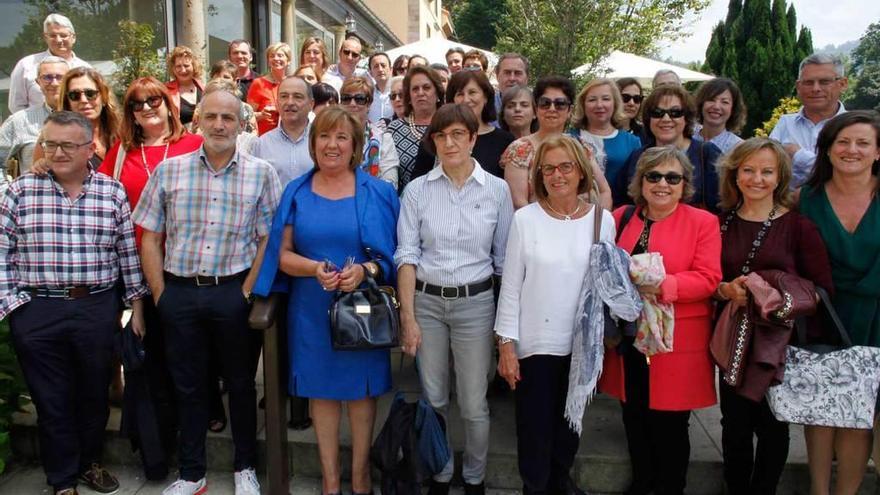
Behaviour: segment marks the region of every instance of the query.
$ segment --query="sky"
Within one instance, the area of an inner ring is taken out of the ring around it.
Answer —
[[[815,49],[831,44],[838,45],[851,40],[858,40],[872,22],[880,22],[880,2],[873,0],[833,0],[834,9],[828,6],[833,4],[827,0],[788,0],[795,5],[799,27],[805,25],[811,30]],[[689,30],[692,34],[670,46],[661,49],[660,54],[662,58],[670,57],[676,61],[687,62],[704,60],[706,48],[710,40],[713,27],[726,17],[728,0],[711,0],[710,6],[706,8],[698,19],[692,19]]]

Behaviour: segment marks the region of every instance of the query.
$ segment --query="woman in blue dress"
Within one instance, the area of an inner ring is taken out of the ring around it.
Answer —
[[[394,285],[396,272],[392,260],[396,245],[396,224],[400,205],[394,187],[359,170],[360,152],[363,146],[363,128],[352,114],[340,107],[330,107],[315,119],[309,137],[310,152],[316,168],[287,186],[275,217],[260,274],[254,293],[285,292],[289,294],[288,319],[290,367],[289,394],[310,399],[310,412],[316,432],[322,469],[324,495],[341,493],[338,459],[339,428],[343,402],[347,407],[352,434],[352,494],[371,493],[369,452],[376,409],[376,397],[388,391],[391,385],[389,350],[353,351],[335,351],[331,348],[328,310],[337,291],[351,291],[358,287],[368,273],[384,283]]]

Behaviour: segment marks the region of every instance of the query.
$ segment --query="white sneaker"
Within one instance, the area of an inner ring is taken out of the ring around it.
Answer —
[[[235,495],[260,495],[260,485],[254,469],[250,468],[234,473],[235,485]]]
[[[205,477],[196,482],[187,481],[182,479],[179,479],[163,490],[162,495],[202,495],[207,493],[207,482]]]

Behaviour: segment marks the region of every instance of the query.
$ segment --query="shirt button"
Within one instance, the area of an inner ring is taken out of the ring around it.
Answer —
[[[70,228],[69,231],[70,233],[74,233],[74,228]]]
[[[213,196],[212,201],[216,201],[217,199],[218,198],[214,197]]]

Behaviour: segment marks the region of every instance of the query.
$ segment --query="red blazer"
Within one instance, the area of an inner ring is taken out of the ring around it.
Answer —
[[[172,101],[175,105],[179,112],[180,106],[180,100],[179,85],[178,80],[174,79],[170,81],[165,83],[166,88],[168,91]],[[194,85],[198,88],[198,90],[204,93],[204,86],[200,80],[194,77],[193,81]]]
[[[720,261],[721,243],[719,224],[715,215],[682,203],[670,216],[652,225],[648,246],[648,252],[659,252],[662,256],[667,276],[662,284],[660,300],[674,304],[674,327],[673,352],[651,356],[649,367],[649,408],[657,410],[683,411],[711,406],[716,403],[715,382],[715,368],[709,352],[713,308],[711,298],[722,277]],[[614,349],[606,349],[603,371],[599,384],[600,391],[625,401],[623,359]],[[637,208],[621,235],[617,244],[628,252],[632,251],[645,224],[638,214],[641,208]],[[618,223],[625,207],[620,207],[613,214]]]

